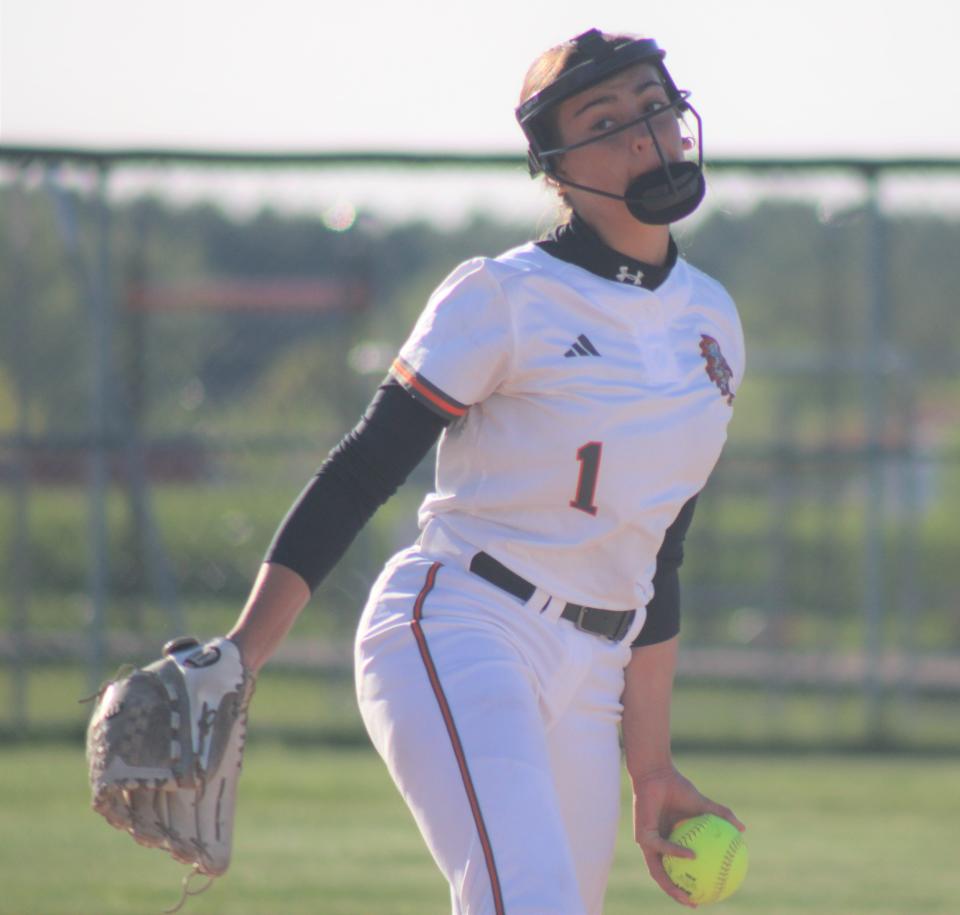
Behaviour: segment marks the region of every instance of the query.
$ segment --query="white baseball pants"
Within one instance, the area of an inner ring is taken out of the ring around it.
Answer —
[[[552,599],[542,614],[537,611],[546,601],[540,591],[526,604],[468,571],[469,556],[426,555],[414,546],[391,559],[373,587],[359,625],[355,649],[356,681],[360,710],[372,740],[412,812],[434,859],[451,885],[453,915],[600,915],[619,819],[621,693],[630,644],[644,622],[642,611],[620,644],[579,630],[558,616],[563,603]]]

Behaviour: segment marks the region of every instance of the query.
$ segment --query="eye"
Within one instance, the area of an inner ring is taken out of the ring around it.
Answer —
[[[616,121],[614,119],[605,116],[600,118],[593,124],[591,129],[597,131],[605,131],[613,129],[616,125]]]
[[[647,111],[657,111],[665,109],[669,107],[669,103],[663,99],[653,99],[646,106]]]

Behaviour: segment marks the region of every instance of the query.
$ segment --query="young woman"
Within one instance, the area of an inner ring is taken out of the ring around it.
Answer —
[[[435,489],[421,505],[419,541],[390,560],[372,589],[356,638],[356,685],[363,720],[450,886],[454,913],[600,913],[612,858],[619,810],[620,733],[634,793],[635,834],[654,880],[679,903],[691,904],[663,873],[662,854],[689,855],[664,838],[679,819],[710,811],[744,828],[730,810],[707,799],[676,770],[670,754],[669,716],[679,628],[678,570],[695,501],[720,454],[744,363],[742,334],[734,305],[721,286],[680,259],[668,225],[694,211],[704,193],[698,116],[669,76],[655,41],[590,31],[542,55],[528,72],[517,116],[529,142],[531,171],[543,171],[569,208],[571,218],[548,239],[460,265],[436,290],[360,423],[335,449],[284,520],[231,637],[254,672],[271,656],[318,584],[360,528],[439,439]]]

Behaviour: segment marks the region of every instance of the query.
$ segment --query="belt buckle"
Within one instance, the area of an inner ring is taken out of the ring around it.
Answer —
[[[611,638],[612,641],[620,642],[625,637],[631,626],[635,618],[636,610],[624,611],[616,632]]]
[[[575,626],[582,631],[597,635],[607,639],[612,642],[620,642],[629,630],[636,611],[618,611],[619,619],[615,631],[611,632],[586,628],[583,621],[587,613],[592,608],[580,606],[575,622]]]
[[[583,622],[587,612],[590,608],[589,608],[580,604],[576,618],[573,622],[576,628],[581,631],[587,632],[591,632],[591,630],[586,629]]]

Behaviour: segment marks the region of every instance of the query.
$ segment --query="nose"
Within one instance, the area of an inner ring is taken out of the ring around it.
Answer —
[[[629,139],[630,148],[632,152],[637,153],[646,154],[651,147],[656,145],[652,135],[652,126],[649,120],[642,120],[633,125],[626,133]]]

